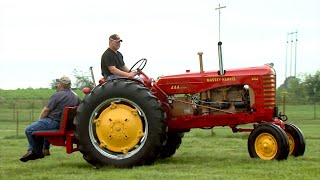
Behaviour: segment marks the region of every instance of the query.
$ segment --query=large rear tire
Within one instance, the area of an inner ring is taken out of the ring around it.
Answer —
[[[159,155],[159,151],[166,139],[166,129],[165,114],[160,102],[150,91],[138,82],[127,80],[113,80],[96,87],[91,93],[87,95],[77,109],[77,114],[75,120],[76,130],[75,134],[78,141],[78,147],[86,161],[95,166],[111,165],[126,168],[141,165],[151,164],[156,160]]]
[[[250,134],[248,140],[248,149],[250,157],[255,158],[259,158],[265,160],[271,160],[275,159],[278,160],[282,160],[287,159],[289,152],[289,145],[287,137],[285,132],[281,128],[276,125],[269,123],[265,123],[257,126]]]
[[[294,124],[288,123],[289,124],[285,124],[285,129],[289,142],[289,154],[293,156],[301,156],[304,154],[305,150],[305,141],[304,136],[301,130],[296,126]]]

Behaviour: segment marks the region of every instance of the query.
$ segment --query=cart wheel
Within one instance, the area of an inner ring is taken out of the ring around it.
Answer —
[[[279,127],[273,124],[269,123],[264,123],[266,124],[261,124],[256,127],[250,134],[248,140],[248,149],[249,153],[252,158],[259,158],[265,160],[274,160],[272,159],[282,160],[287,159],[287,158],[289,154],[289,145],[287,137],[285,132]]]
[[[289,124],[285,124],[285,129],[289,142],[289,154],[295,156],[301,156],[304,154],[305,148],[305,141],[304,136],[301,130],[296,126],[294,124],[288,123]]]

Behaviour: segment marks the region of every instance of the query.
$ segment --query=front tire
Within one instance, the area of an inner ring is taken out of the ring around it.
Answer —
[[[251,158],[259,158],[265,160],[274,160],[272,159],[282,160],[287,159],[289,152],[289,145],[288,140],[286,134],[281,128],[276,125],[269,123],[265,123],[257,126],[250,134],[248,140],[248,150]]]
[[[91,93],[87,95],[79,106],[77,111],[77,115],[75,119],[76,130],[75,134],[78,141],[78,147],[83,156],[86,161],[95,166],[111,165],[126,168],[141,165],[152,164],[157,158],[161,147],[166,137],[166,130],[165,114],[158,99],[146,88],[137,82],[128,80],[113,80],[96,87]]]
[[[305,150],[305,141],[304,136],[301,130],[296,126],[294,124],[288,123],[289,124],[285,124],[285,129],[289,142],[289,154],[296,157],[298,156],[302,156],[304,154]]]

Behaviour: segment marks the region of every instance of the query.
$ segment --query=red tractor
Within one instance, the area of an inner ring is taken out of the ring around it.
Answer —
[[[202,65],[202,53],[199,53],[200,63],[200,72],[192,73],[188,71],[184,74],[168,76],[163,76],[156,80],[148,77],[142,70],[146,63],[146,59],[141,59],[131,69],[135,68],[139,72],[142,82],[130,79],[119,79],[101,82],[91,90],[85,89],[86,95],[79,106],[66,108],[61,123],[61,128],[56,131],[35,132],[36,136],[43,136],[54,145],[66,147],[66,152],[71,153],[79,150],[86,161],[95,166],[112,165],[118,167],[128,167],[151,164],[159,158],[167,158],[172,156],[180,146],[184,133],[188,132],[193,128],[212,128],[218,126],[229,126],[233,132],[250,132],[248,140],[248,150],[250,157],[266,160],[285,160],[289,155],[298,156],[303,155],[305,150],[305,142],[303,134],[297,126],[285,122],[287,117],[278,112],[276,104],[276,73],[271,65],[238,69],[223,70],[220,60],[220,70],[204,72]],[[253,124],[253,128],[239,128],[238,125]],[[221,43],[219,49],[221,61]]]

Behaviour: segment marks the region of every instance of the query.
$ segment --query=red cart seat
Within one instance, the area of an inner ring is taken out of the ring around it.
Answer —
[[[60,123],[60,129],[55,130],[37,131],[33,132],[34,135],[39,137],[43,137],[47,140],[53,145],[60,146],[64,146],[66,147],[66,151],[68,154],[78,150],[78,149],[73,147],[73,144],[77,142],[74,136],[75,127],[73,123],[74,118],[76,114],[77,107],[65,107],[63,113]]]

